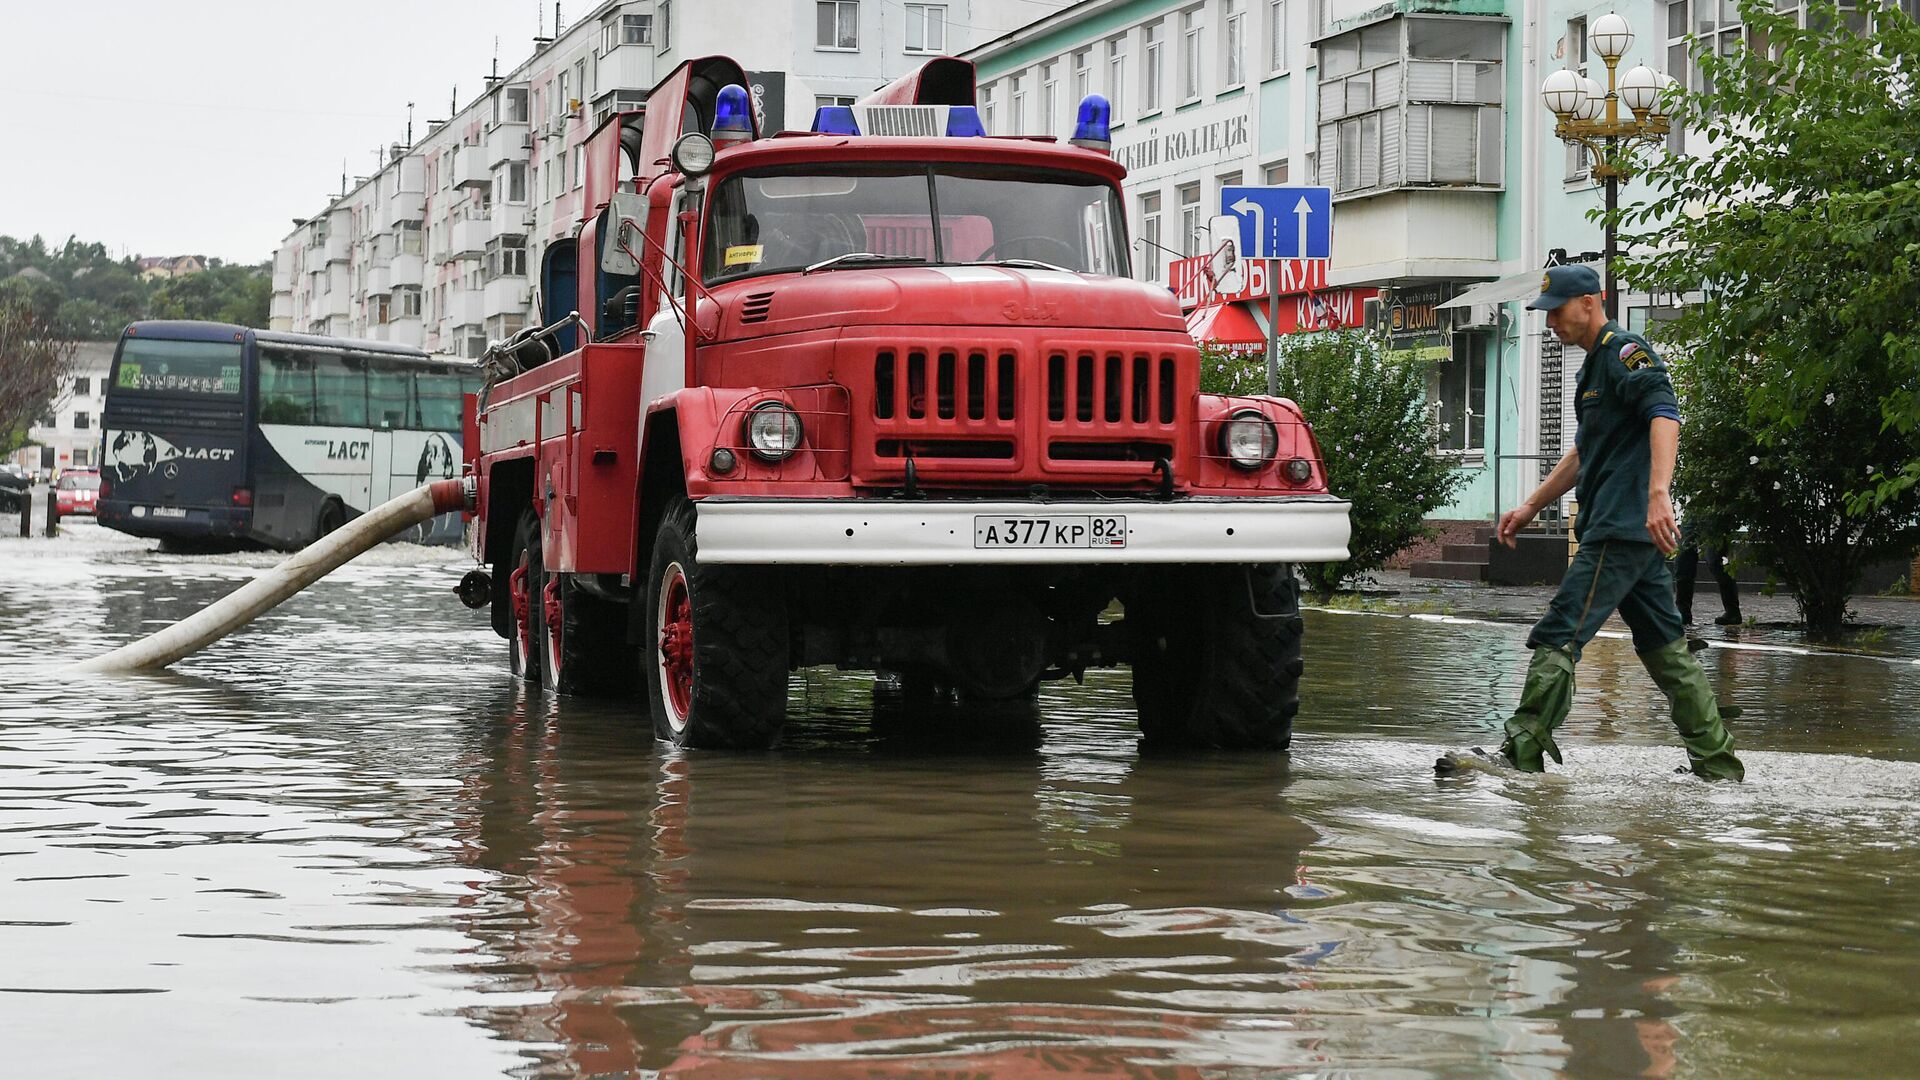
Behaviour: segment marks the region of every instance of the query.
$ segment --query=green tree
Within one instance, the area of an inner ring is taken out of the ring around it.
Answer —
[[[263,327],[267,323],[272,283],[263,268],[223,265],[197,274],[165,280],[151,295],[148,308],[152,318],[223,321],[245,326]]]
[[[44,413],[71,372],[75,346],[55,320],[58,303],[58,289],[49,283],[16,278],[0,281],[0,453],[9,453],[25,443],[27,430]]]
[[[1747,527],[1769,568],[1793,589],[1811,631],[1833,635],[1844,617],[1846,595],[1865,564],[1913,543],[1914,483],[1920,479],[1920,189],[1916,134],[1920,129],[1920,29],[1894,6],[1862,7],[1869,32],[1851,31],[1832,0],[1810,0],[1806,27],[1749,0],[1741,8],[1754,47],[1720,55],[1704,41],[1694,51],[1708,90],[1673,95],[1673,115],[1707,150],[1657,159],[1644,174],[1654,194],[1620,213],[1636,254],[1622,263],[1623,276],[1634,286],[1701,297],[1665,329],[1691,418],[1682,443],[1691,506]]]
[[[1423,519],[1452,498],[1463,477],[1435,453],[1439,424],[1426,396],[1431,365],[1387,352],[1379,336],[1360,331],[1336,331],[1293,336],[1284,342],[1278,382],[1279,393],[1299,405],[1319,444],[1333,493],[1352,502],[1350,560],[1334,564],[1307,564],[1302,569],[1308,583],[1323,600],[1353,577],[1376,570],[1415,540],[1431,533]],[[1233,394],[1265,393],[1264,362],[1204,349],[1202,387],[1207,392]]]

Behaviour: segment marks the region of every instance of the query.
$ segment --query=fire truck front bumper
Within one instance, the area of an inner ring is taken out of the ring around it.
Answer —
[[[1331,562],[1348,558],[1350,503],[1328,496],[1197,497],[1172,500],[1026,501],[904,501],[771,499],[712,497],[697,502],[696,537],[700,561],[711,564],[868,565],[880,566],[959,565]]]

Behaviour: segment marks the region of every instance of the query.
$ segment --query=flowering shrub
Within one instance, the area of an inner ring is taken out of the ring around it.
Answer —
[[[1439,433],[1438,418],[1426,399],[1430,365],[1387,353],[1379,336],[1357,330],[1296,335],[1282,342],[1278,391],[1298,404],[1318,439],[1333,493],[1352,502],[1350,560],[1335,564],[1305,564],[1302,568],[1308,583],[1323,601],[1347,580],[1376,569],[1416,539],[1431,534],[1423,519],[1450,499],[1464,478],[1434,451]],[[1264,394],[1266,386],[1264,357],[1236,355],[1203,347],[1201,389],[1211,393]]]

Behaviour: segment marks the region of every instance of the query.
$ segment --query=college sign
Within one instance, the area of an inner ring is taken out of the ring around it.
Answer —
[[[1112,156],[1128,170],[1128,182],[1150,181],[1190,170],[1199,170],[1214,165],[1229,165],[1243,161],[1250,156],[1251,138],[1250,98],[1244,95],[1235,99],[1162,117],[1158,120],[1133,125],[1114,133]]]

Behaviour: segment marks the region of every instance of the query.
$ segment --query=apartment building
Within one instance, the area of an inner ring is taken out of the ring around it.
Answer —
[[[484,90],[408,146],[395,144],[378,174],[354,180],[337,199],[297,225],[275,250],[271,323],[274,329],[395,341],[471,358],[524,326],[534,313],[534,285],[545,246],[572,233],[581,211],[585,139],[607,114],[643,104],[647,90],[689,57],[730,55],[747,68],[764,130],[805,128],[819,105],[846,104],[937,55],[959,52],[1055,7],[1044,0],[953,0],[919,3],[890,0],[607,0],[552,36],[535,39],[532,54],[510,71],[486,76]]]
[[[72,368],[45,413],[28,431],[28,444],[16,450],[12,456],[13,463],[44,476],[55,476],[60,469],[98,466],[102,443],[101,418],[116,342],[78,342]]]

